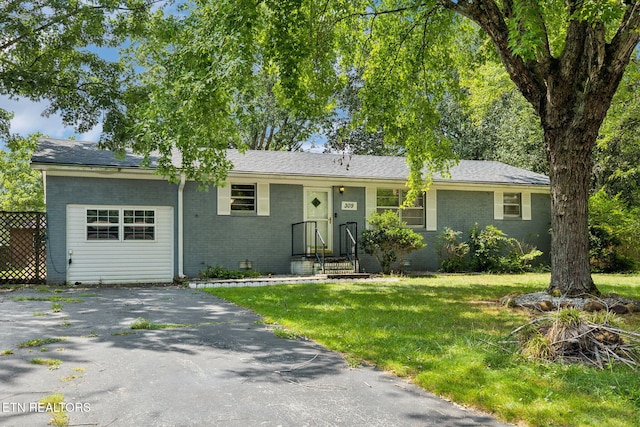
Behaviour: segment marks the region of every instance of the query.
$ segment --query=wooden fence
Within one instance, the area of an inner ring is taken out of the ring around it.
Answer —
[[[0,284],[21,284],[42,283],[46,282],[46,214],[41,212],[6,212],[0,211]]]

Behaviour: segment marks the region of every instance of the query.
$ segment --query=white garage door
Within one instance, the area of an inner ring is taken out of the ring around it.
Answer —
[[[174,270],[173,233],[173,207],[83,205],[67,205],[67,282],[72,283],[97,284],[172,282]]]

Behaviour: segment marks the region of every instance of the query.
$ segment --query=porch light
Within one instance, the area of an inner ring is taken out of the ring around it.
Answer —
[[[339,189],[339,193],[342,194],[344,193],[345,189],[345,187],[344,186],[340,186]]]

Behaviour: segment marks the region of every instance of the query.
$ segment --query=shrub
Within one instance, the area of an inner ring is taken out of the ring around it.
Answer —
[[[459,272],[463,271],[467,268],[466,263],[466,258],[470,250],[468,242],[458,242],[458,238],[462,233],[458,231],[455,231],[448,227],[447,227],[437,236],[437,252],[441,262],[441,267],[444,272]]]
[[[380,265],[384,274],[389,274],[393,271],[400,271],[404,256],[413,251],[418,250],[426,246],[421,235],[406,227],[406,223],[402,222],[399,217],[395,212],[388,210],[381,214],[374,212],[368,220],[370,228],[362,232],[360,242],[361,248],[368,254],[374,256],[377,261]]]
[[[470,232],[468,242],[457,242],[461,232],[446,228],[438,237],[438,255],[440,256],[442,269],[447,272],[456,272],[468,270],[483,272],[510,273],[518,273],[531,270],[532,262],[543,253],[538,248],[509,237],[504,232],[492,225],[487,225],[482,231],[476,223],[474,227]]]
[[[640,237],[640,228],[637,209],[629,209],[618,195],[611,197],[604,190],[600,191],[590,197],[589,204],[590,259],[592,270],[600,272],[623,272],[637,270],[637,261],[640,257],[640,252],[636,243]]]
[[[492,225],[486,226],[484,230],[480,230],[477,222],[469,234],[469,245],[472,256],[471,263],[471,267],[476,271],[483,271],[494,272],[501,271],[504,262],[501,258],[503,253],[507,248],[509,239],[505,233]]]
[[[259,277],[260,273],[256,271],[252,270],[241,271],[239,270],[229,270],[218,266],[214,267],[207,265],[204,270],[198,272],[199,277],[203,279],[212,278],[224,280],[229,279],[240,279],[250,277]]]

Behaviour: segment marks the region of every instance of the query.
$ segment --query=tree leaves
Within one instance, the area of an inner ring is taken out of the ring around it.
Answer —
[[[30,169],[30,162],[31,156],[37,144],[39,134],[33,134],[26,138],[12,136],[8,141],[7,145],[10,151],[0,150],[0,211],[44,211],[44,193],[41,172]]]
[[[139,17],[144,16],[149,4],[140,0],[121,1],[106,0],[96,5],[79,1],[39,0],[30,2],[22,1],[5,2],[0,8],[0,31],[3,35],[0,52],[0,93],[13,97],[23,97],[36,101],[46,99],[51,102],[44,114],[60,113],[64,124],[75,125],[79,132],[88,131],[103,119],[103,114],[118,108],[120,85],[124,70],[117,61],[104,60],[95,53],[95,49],[115,46],[122,42],[126,27],[123,23],[131,13]]]

